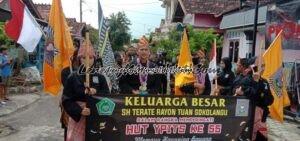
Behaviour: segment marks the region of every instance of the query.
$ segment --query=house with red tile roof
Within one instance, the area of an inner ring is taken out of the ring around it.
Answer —
[[[66,18],[67,22],[71,32],[72,37],[76,40],[81,41],[84,39],[83,34],[86,28],[86,23],[83,23],[77,22],[75,18]],[[36,9],[38,10],[43,20],[48,21],[49,19],[49,14],[51,7],[51,5],[49,4],[35,4]]]

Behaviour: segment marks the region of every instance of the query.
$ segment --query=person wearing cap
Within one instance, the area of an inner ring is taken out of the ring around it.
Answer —
[[[138,74],[131,74],[133,75],[126,74],[120,77],[119,85],[122,94],[133,94],[137,95],[144,94],[159,94],[160,86],[160,82],[159,77],[158,75],[154,73],[152,74],[148,72],[138,72]],[[125,67],[129,68],[138,67],[151,68],[155,68],[156,66],[154,63],[149,60],[150,54],[150,50],[148,42],[146,38],[142,37],[139,42],[137,48],[137,58],[135,59]]]
[[[96,73],[91,73],[89,79],[89,86],[86,80],[86,64],[85,62],[87,57],[89,57],[89,62],[91,69],[94,65],[95,55],[93,48],[90,46],[85,47],[81,46],[78,53],[78,58],[80,67],[79,70],[73,73],[67,78],[63,91],[63,96],[62,103],[63,107],[67,113],[70,117],[68,121],[68,127],[66,141],[73,141],[75,140],[80,141],[84,141],[85,137],[86,117],[90,115],[90,109],[86,107],[87,98],[93,95],[106,95],[110,93],[105,77],[103,75]]]

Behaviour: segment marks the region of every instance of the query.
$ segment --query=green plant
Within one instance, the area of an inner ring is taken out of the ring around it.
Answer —
[[[189,43],[191,51],[194,52],[200,50],[200,49],[205,51],[208,52],[209,52],[212,47],[214,40],[215,38],[216,40],[218,49],[220,47],[221,47],[223,39],[223,37],[216,34],[214,30],[213,29],[201,30],[195,30],[192,26],[188,26],[189,36]]]
[[[213,29],[203,30],[194,29],[190,24],[187,28],[189,40],[189,44],[191,52],[193,52],[197,51],[201,49],[207,52],[209,52],[212,47],[213,44],[213,40],[216,39],[217,43],[217,48],[222,47],[223,37],[215,33]],[[179,53],[180,48],[180,44],[182,35],[182,31],[177,31],[176,29],[172,29],[168,34],[167,38],[159,40],[156,44],[152,49],[153,53],[159,50],[167,52],[167,59],[172,59],[170,58],[176,57],[177,53]]]
[[[109,36],[112,46],[112,48],[114,51],[118,51],[123,49],[123,45],[131,43],[130,42],[131,35],[129,32],[129,25],[131,25],[131,23],[124,12],[119,12],[116,14],[111,14],[109,20],[109,25],[110,29]]]
[[[0,45],[4,45],[9,46],[11,44],[12,40],[8,38],[6,34],[5,35],[4,27],[5,23],[4,22],[0,22]]]

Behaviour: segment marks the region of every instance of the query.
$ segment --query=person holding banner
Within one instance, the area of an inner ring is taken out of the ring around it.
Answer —
[[[211,84],[209,78],[209,76],[207,72],[203,72],[202,69],[207,67],[208,66],[207,59],[205,59],[205,54],[203,57],[202,55],[200,56],[196,55],[196,58],[193,58],[193,63],[198,70],[197,72],[195,69],[194,74],[196,83],[195,81],[194,86],[195,90],[194,94],[197,95],[210,95],[211,91]]]
[[[255,112],[255,118],[254,122],[253,135],[252,139],[254,140],[263,141],[267,141],[267,130],[266,119],[269,114],[269,106],[273,103],[274,99],[270,89],[270,86],[267,80],[261,77],[265,69],[264,66],[266,65],[262,64],[259,70],[256,64],[255,65],[253,61],[257,59],[256,58],[252,58],[249,63],[254,65],[250,65],[252,72],[252,77],[255,82],[256,82],[256,86],[255,86],[257,90],[255,104],[256,107]]]
[[[217,80],[218,84],[218,85],[217,89],[214,90],[214,94],[215,93],[218,95],[229,95],[230,93],[231,87],[235,78],[235,76],[231,69],[232,69],[232,65],[230,59],[231,58],[225,57],[221,59],[220,65],[221,71],[214,79],[215,80]]]
[[[251,79],[252,79],[250,74],[251,70],[248,59],[244,58],[240,58],[237,63],[236,73],[236,77],[233,82],[231,90],[232,93],[230,93],[234,96],[244,95],[245,90],[250,90],[249,87],[253,86]],[[249,92],[251,91],[246,91]],[[243,82],[243,86],[242,84]]]
[[[67,113],[70,117],[68,122],[67,141],[85,141],[85,117],[90,115],[90,109],[86,106],[86,102],[88,97],[94,95],[104,95],[109,94],[109,89],[106,80],[104,76],[100,74],[89,74],[89,72],[85,69],[90,67],[87,64],[95,65],[94,64],[95,55],[92,47],[88,45],[85,46],[87,47],[81,46],[78,53],[78,58],[81,66],[79,72],[71,74],[68,78],[65,86],[63,92],[63,99],[62,104]]]
[[[67,84],[67,79],[77,70],[79,66],[79,62],[77,57],[78,53],[78,49],[77,48],[74,52],[72,57],[70,58],[71,66],[69,67],[64,68],[61,73],[61,82],[64,88]],[[64,96],[62,96],[62,100],[60,101],[61,115],[60,121],[64,130],[64,140],[66,140],[67,132],[68,123],[69,117],[62,105],[62,101]]]
[[[159,94],[160,87],[160,83],[159,78],[157,74],[150,74],[147,72],[137,72],[140,74],[135,74],[129,75],[129,74],[121,76],[119,83],[119,85],[122,94],[134,94],[138,95],[149,94]],[[138,57],[126,66],[128,68],[138,67],[149,68],[155,68],[156,66],[154,63],[149,60],[150,54],[150,50],[148,42],[146,38],[142,36],[139,43],[138,42],[137,53]]]

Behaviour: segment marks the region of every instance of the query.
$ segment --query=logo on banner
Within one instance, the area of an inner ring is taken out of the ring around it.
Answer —
[[[44,28],[44,32],[46,33],[47,38],[45,46],[44,54],[45,62],[49,65],[53,67],[54,67],[54,58],[59,52],[59,50],[55,47],[54,42],[53,34],[54,35],[52,28],[48,26],[49,27]]]
[[[249,100],[245,99],[237,99],[236,110],[235,116],[241,117],[245,117],[248,116],[249,106]]]
[[[55,48],[53,41],[48,41],[46,45],[45,52],[45,62],[51,66],[53,67],[54,65],[54,57],[58,54],[58,50],[59,49]]]
[[[273,89],[275,93],[278,97],[281,97],[282,93],[283,83],[283,71],[281,67],[270,79],[270,85]]]
[[[112,115],[115,107],[115,103],[111,100],[107,98],[105,98],[103,99],[96,104],[97,110],[99,115]]]

